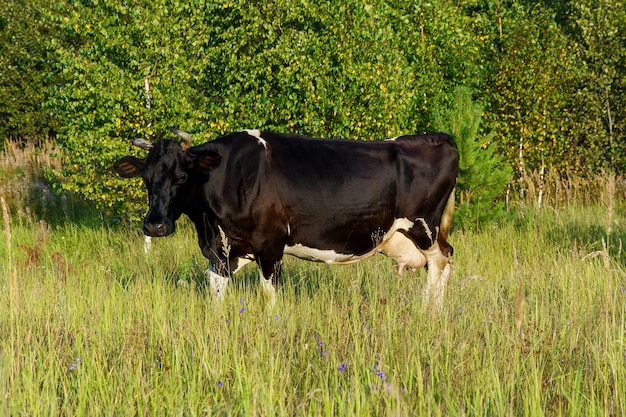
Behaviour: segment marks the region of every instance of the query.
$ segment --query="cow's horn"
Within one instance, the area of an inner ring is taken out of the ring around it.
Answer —
[[[138,138],[133,141],[133,145],[137,146],[145,150],[148,150],[152,148],[153,146],[154,145],[150,142],[142,138]]]
[[[182,138],[183,142],[181,144],[183,151],[187,150],[191,145],[192,143],[191,136],[189,133],[175,129],[175,128],[170,127],[169,130],[173,133]]]

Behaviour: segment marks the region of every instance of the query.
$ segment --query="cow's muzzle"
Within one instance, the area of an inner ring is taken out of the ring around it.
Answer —
[[[156,237],[162,237],[167,236],[173,233],[174,229],[173,225],[172,225],[167,222],[152,222],[144,220],[143,226],[144,234],[149,236]]]

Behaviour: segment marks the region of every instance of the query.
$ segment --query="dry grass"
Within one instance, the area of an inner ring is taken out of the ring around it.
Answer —
[[[602,171],[591,178],[585,178],[567,173],[560,175],[553,171],[546,171],[543,176],[537,171],[525,173],[522,183],[525,188],[524,199],[521,203],[526,206],[538,209],[546,207],[556,209],[571,205],[592,205],[602,201],[607,202],[611,199],[618,198],[624,200],[626,196],[626,179],[606,171]],[[542,203],[540,208],[538,204],[540,193]]]
[[[86,216],[94,215],[93,210],[78,197],[69,193],[61,191],[59,186],[62,179],[58,176],[62,169],[62,156],[60,150],[54,141],[49,140],[38,143],[19,143],[11,141],[6,141],[0,151],[0,196],[4,197],[9,211],[18,222],[26,222],[34,226],[40,219],[55,224],[70,221],[87,220]]]

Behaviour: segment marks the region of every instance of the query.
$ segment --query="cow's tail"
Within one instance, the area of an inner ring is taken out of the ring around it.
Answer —
[[[444,240],[448,238],[450,231],[454,209],[455,203],[455,189],[453,189],[451,193],[445,206],[440,225],[440,233]]]

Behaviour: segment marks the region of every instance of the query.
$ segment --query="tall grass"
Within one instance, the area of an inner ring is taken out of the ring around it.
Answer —
[[[441,315],[434,316],[422,306],[420,295],[426,272],[397,274],[391,261],[381,256],[352,266],[334,267],[286,258],[283,286],[273,309],[265,305],[254,264],[236,274],[222,302],[211,299],[204,274],[207,264],[201,256],[192,227],[184,221],[175,236],[155,241],[150,255],[143,254],[140,227],[95,227],[65,221],[52,226],[31,215],[4,214],[2,226],[0,277],[0,415],[352,415],[356,416],[453,415],[582,415],[624,415],[626,411],[625,331],[626,309],[626,264],[622,255],[624,198],[617,178],[611,190],[608,180],[598,185],[598,198],[588,205],[555,203],[549,188],[544,188],[544,209],[537,210],[529,204],[513,220],[478,231],[455,231],[450,239],[455,248],[455,268]]]
[[[480,232],[454,233],[451,239],[456,248],[455,273],[442,314],[438,318],[423,310],[419,296],[425,272],[396,276],[392,262],[382,257],[347,267],[330,267],[287,258],[284,270],[285,282],[275,307],[268,310],[258,289],[256,268],[251,265],[235,276],[224,300],[218,304],[205,292],[204,267],[191,227],[184,225],[175,237],[158,240],[150,256],[143,255],[141,233],[107,228],[85,228],[71,224],[53,229],[13,225],[11,241],[0,245],[2,260],[13,254],[13,259],[2,266],[7,277],[14,273],[15,280],[0,281],[0,385],[5,415],[366,415],[621,415],[626,409],[624,329],[626,299],[624,263],[620,253],[607,249],[608,255],[588,256],[601,251],[606,211],[601,207],[532,213],[524,221]],[[620,240],[625,234],[623,224],[616,224],[613,233]],[[523,280],[523,314],[520,319],[519,292]]]

